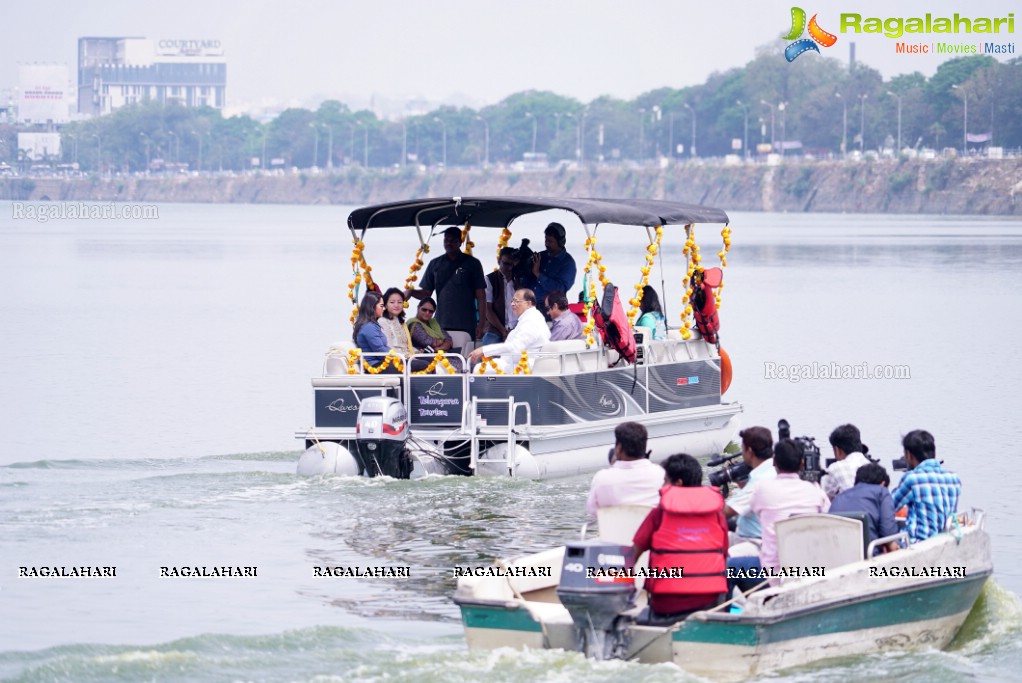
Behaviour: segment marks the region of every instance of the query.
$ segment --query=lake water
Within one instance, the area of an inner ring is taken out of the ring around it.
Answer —
[[[11,202],[0,204],[0,681],[695,681],[675,667],[591,662],[566,652],[467,653],[453,595],[453,565],[485,565],[497,556],[545,548],[578,531],[589,477],[543,482],[450,478],[411,482],[296,478],[298,447],[292,433],[312,423],[310,377],[320,371],[324,349],[350,334],[347,284],[351,279],[346,207],[292,206],[160,205],[157,221],[14,221]],[[857,423],[872,453],[887,460],[900,454],[900,435],[922,427],[935,433],[939,456],[964,479],[963,506],[983,507],[994,542],[996,575],[950,652],[860,658],[790,673],[778,680],[1008,681],[1022,665],[1022,541],[1011,502],[1022,496],[1014,450],[1022,439],[1019,421],[1022,222],[1002,219],[841,215],[735,214],[722,312],[722,339],[736,370],[728,397],[744,404],[744,425],[790,420],[794,434],[814,435],[822,445],[834,425]],[[370,235],[366,253],[380,283],[403,283],[416,241],[409,230]],[[607,227],[598,238],[611,278],[630,291],[642,260],[641,236]],[[311,567],[325,564],[410,566],[411,579],[313,579]],[[790,369],[856,365],[909,375],[899,379],[787,379]],[[18,578],[18,566],[117,566],[117,578]],[[258,566],[256,578],[160,578],[159,566]],[[677,322],[682,236],[668,229],[664,246],[669,319]],[[498,231],[476,230],[477,254],[491,268]],[[705,260],[716,261],[719,226],[698,229]],[[546,217],[537,217],[514,230],[539,245]],[[583,263],[581,228],[569,229],[569,250]]]

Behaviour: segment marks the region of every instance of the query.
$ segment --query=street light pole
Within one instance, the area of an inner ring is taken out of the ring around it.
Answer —
[[[785,122],[786,118],[785,114],[787,102],[782,102],[778,104],[778,108],[781,113],[781,129],[780,152],[781,156],[784,156],[786,136]]]
[[[328,135],[328,159],[327,166],[328,170],[333,171],[333,130],[332,126],[327,125]]]
[[[968,135],[967,131],[968,113],[968,97],[964,87],[953,83],[952,88],[961,90],[963,98],[964,107],[963,120],[963,156],[967,156],[967,151]]]
[[[536,147],[538,126],[538,121],[532,112],[526,112],[525,116],[532,119],[533,127],[532,139],[531,152],[534,160],[536,151]]]
[[[696,111],[687,103],[683,103],[682,106],[689,110],[692,116],[691,139],[690,158],[694,158],[697,156],[696,141]]]
[[[442,130],[442,162],[445,170],[447,165],[447,147],[446,124],[443,120],[438,117],[434,117],[433,121],[440,123]]]
[[[840,151],[843,159],[846,158],[847,152],[847,103],[846,99],[842,97],[841,93],[837,92],[834,95],[841,100],[842,106],[842,134]]]
[[[887,91],[887,94],[896,98],[897,102],[897,145],[896,156],[901,155],[902,141],[902,137],[901,132],[902,128],[901,123],[901,96],[896,94],[891,91]]]
[[[743,146],[744,156],[747,161],[749,159],[748,138],[748,106],[738,99],[735,104],[743,108],[744,116],[744,139]]]
[[[313,163],[312,165],[314,168],[318,166],[318,126],[314,121],[310,125],[314,131],[314,150]]]
[[[860,104],[860,153],[864,153],[864,107],[865,101],[868,97],[868,94],[862,94],[859,96]]]
[[[775,145],[775,111],[774,109],[775,105],[771,103],[761,99],[761,104],[765,105],[769,107],[771,111],[771,150],[773,150]]]
[[[480,115],[476,115],[476,119],[482,122],[484,126],[484,167],[489,167],[489,162],[490,134],[488,121]]]

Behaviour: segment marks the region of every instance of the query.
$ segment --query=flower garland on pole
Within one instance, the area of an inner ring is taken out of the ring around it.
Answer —
[[[484,374],[487,367],[491,368],[496,375],[503,375],[507,374],[504,370],[499,367],[493,359],[487,356],[483,355],[475,373],[480,375]],[[519,361],[513,371],[513,375],[531,375],[531,369],[529,365],[527,350],[523,350]]]
[[[512,236],[512,233],[506,226],[502,231],[499,238],[496,251],[496,256],[499,263],[500,254],[503,249],[507,247]],[[498,270],[499,266],[494,268],[494,272]]]
[[[681,317],[682,324],[681,329],[682,339],[687,340],[691,338],[691,330],[693,309],[691,303],[692,289],[692,277],[697,269],[702,270],[698,243],[696,243],[694,227],[691,223],[685,226],[686,240],[683,251],[688,263],[688,268],[685,281],[685,291],[683,300],[685,304]]]
[[[465,253],[472,256],[472,250],[475,245],[471,240],[469,236],[471,226],[467,221],[461,232],[461,238],[465,248]]]
[[[632,307],[628,314],[629,325],[633,325],[638,314],[644,289],[648,284],[650,273],[655,261],[663,235],[663,230],[662,226],[656,226],[655,239],[651,239],[651,244],[647,246],[645,259],[646,265],[641,268],[642,276],[639,283],[635,285],[636,295],[628,301]]]
[[[406,279],[404,285],[405,290],[412,289],[418,277],[418,272],[424,265],[423,255],[429,253],[429,246],[423,243],[416,252],[414,261],[409,270],[409,275]],[[403,305],[407,309],[410,303],[407,299]]]
[[[583,272],[587,279],[591,269],[594,265],[598,268],[598,279],[605,288],[608,283],[605,273],[607,268],[602,264],[602,257],[596,247],[597,240],[595,235],[586,238],[585,247],[588,254],[587,262]],[[587,322],[583,329],[583,333],[587,346],[592,346],[596,343],[592,331],[596,328],[591,305],[586,308]],[[595,279],[588,278],[588,303],[595,301],[597,296]]]
[[[401,358],[391,349],[379,365],[375,366],[370,365],[363,357],[362,364],[365,371],[374,375],[385,371],[392,363],[399,372],[403,372],[404,366]]]
[[[727,265],[727,255],[731,246],[731,230],[729,225],[725,225],[720,233],[723,241],[723,249],[717,254],[720,260],[722,271]],[[716,306],[719,311],[721,305],[721,296],[724,283],[723,278],[715,293]]]
[[[352,282],[348,285],[349,298],[353,304],[353,308],[350,320],[353,324],[357,316],[358,308],[358,287],[364,278],[367,289],[372,289],[374,285],[371,274],[372,267],[367,264],[364,255],[365,246],[363,241],[357,238],[353,238],[354,247],[350,259],[352,265],[354,276]]]

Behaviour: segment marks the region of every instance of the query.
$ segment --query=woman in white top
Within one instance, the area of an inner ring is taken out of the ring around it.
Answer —
[[[391,349],[406,357],[414,352],[409,334],[404,322],[405,318],[404,305],[405,300],[402,291],[393,287],[385,292],[383,298],[385,308],[383,315],[378,321],[386,337],[388,345]]]

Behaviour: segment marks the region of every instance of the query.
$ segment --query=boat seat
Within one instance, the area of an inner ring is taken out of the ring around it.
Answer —
[[[471,348],[465,349],[470,346],[474,347],[474,343],[471,336],[466,332],[457,330],[455,331],[449,331],[448,333],[452,340],[454,349],[461,349],[462,355],[469,355]]]
[[[381,374],[377,375],[367,374],[346,374],[333,377],[312,378],[312,386],[319,388],[345,388],[349,387],[366,388],[378,387],[382,389],[392,387],[400,387],[402,382],[402,376],[393,374],[387,375]]]
[[[599,369],[599,348],[587,348],[585,341],[580,339],[549,341],[541,347],[531,368],[533,374],[558,375],[568,373],[573,373],[593,371]]]
[[[345,375],[348,373],[348,369],[347,360],[349,351],[357,348],[355,344],[349,341],[334,342],[328,350],[324,363],[323,375],[328,377],[332,376]]]
[[[870,530],[868,516],[866,512],[856,511],[849,511],[845,512],[829,512],[828,514],[857,520],[861,523],[862,529],[862,533],[863,549],[867,548],[873,539]]]
[[[634,536],[652,508],[651,506],[635,505],[623,505],[601,508],[597,509],[597,518],[601,540],[623,545],[632,545]]]
[[[512,576],[507,578],[508,583],[514,593],[521,595],[554,587],[559,584],[562,565],[563,565],[565,548],[562,546],[512,560],[505,563],[510,567],[549,567],[551,571],[551,577],[539,576]]]
[[[777,521],[775,527],[779,566],[784,567],[800,566],[834,568],[863,560],[864,553],[862,521],[841,516],[826,514],[804,514]]]

